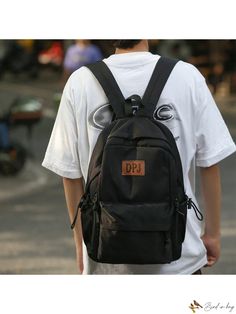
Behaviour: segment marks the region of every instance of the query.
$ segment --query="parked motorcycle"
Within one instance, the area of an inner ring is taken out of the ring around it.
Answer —
[[[19,141],[11,140],[10,136],[10,132],[12,128],[19,126],[23,126],[27,128],[28,134],[28,138],[30,138],[32,134],[33,128],[42,118],[42,102],[37,99],[29,97],[25,97],[23,98],[17,98],[12,104],[7,112],[0,114],[0,174],[5,176],[17,174],[20,170],[22,170],[29,155],[26,149]]]

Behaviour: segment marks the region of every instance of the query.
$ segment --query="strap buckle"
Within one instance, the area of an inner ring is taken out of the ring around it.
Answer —
[[[143,105],[141,97],[139,95],[133,94],[135,95],[132,95],[125,100],[125,104],[124,106],[125,112],[125,116],[132,116],[136,115],[136,114],[139,109],[143,107]]]

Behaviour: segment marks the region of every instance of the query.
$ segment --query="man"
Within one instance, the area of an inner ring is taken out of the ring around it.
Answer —
[[[90,40],[76,40],[75,43],[68,47],[67,51],[66,52],[63,64],[64,72],[64,79],[67,80],[68,78],[74,71],[87,64],[95,62],[102,59],[102,55],[100,50],[97,46],[92,44]]]
[[[159,100],[153,118],[162,122],[170,129],[174,136],[181,156],[186,194],[196,202],[194,194],[194,174],[195,164],[200,167],[201,179],[205,211],[205,225],[203,235],[201,223],[197,220],[193,211],[189,209],[188,214],[186,234],[180,259],[169,264],[159,265],[116,265],[96,263],[87,257],[86,249],[83,245],[80,219],[78,219],[74,230],[74,235],[79,273],[102,274],[193,274],[206,265],[211,266],[215,264],[220,255],[220,201],[221,197],[219,168],[217,163],[235,151],[235,146],[211,95],[203,77],[195,67],[180,60],[173,70]],[[63,94],[59,111],[47,150],[43,164],[47,168],[62,176],[63,180],[66,200],[71,221],[72,221],[78,203],[83,193],[83,180],[86,180],[89,161],[98,136],[102,129],[110,122],[112,114],[106,97],[100,85],[91,73],[86,67],[82,67],[71,75],[65,87]],[[137,93],[142,97],[147,86],[154,68],[160,56],[149,53],[148,40],[120,40],[115,42],[116,52],[104,61],[112,72],[125,98]]]

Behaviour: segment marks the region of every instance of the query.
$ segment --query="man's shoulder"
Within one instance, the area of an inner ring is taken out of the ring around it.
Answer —
[[[88,78],[91,77],[91,73],[89,69],[85,66],[83,66],[73,72],[70,77],[71,81],[72,80],[84,79],[88,77]]]
[[[180,60],[177,65],[176,70],[176,75],[177,73],[180,77],[188,79],[197,81],[201,81],[205,80],[205,79],[198,69],[192,64],[184,61]]]
[[[73,87],[74,86],[81,86],[90,82],[93,80],[93,76],[91,72],[86,66],[83,66],[73,72],[70,76],[67,83],[68,84]]]
[[[182,80],[191,84],[192,83],[201,82],[205,81],[205,79],[200,72],[194,65],[184,61],[180,60],[177,64],[175,68],[174,74],[173,76],[174,80]],[[68,81],[69,85],[74,86],[83,85],[83,86],[94,83],[94,77],[92,73],[86,66],[82,66],[82,67],[72,73]],[[103,60],[104,62],[107,60]]]

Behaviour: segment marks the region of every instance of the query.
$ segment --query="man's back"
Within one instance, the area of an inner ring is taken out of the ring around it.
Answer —
[[[196,202],[194,194],[194,169],[195,163],[201,167],[207,167],[217,162],[234,151],[234,146],[222,119],[208,90],[204,79],[201,75],[193,66],[180,61],[172,72],[159,100],[153,117],[163,123],[170,129],[174,136],[179,150],[182,162],[186,193],[190,197]],[[84,67],[72,74],[65,88],[58,116],[44,162],[44,166],[65,177],[74,178],[83,177],[86,181],[89,161],[100,131],[111,121],[112,114],[106,97],[100,85],[88,69]],[[159,265],[118,265],[100,264],[89,260],[89,273],[108,274],[118,273],[184,274],[190,274],[201,268],[207,263],[205,247],[200,237],[201,233],[201,225],[193,212],[189,209],[186,234],[181,258],[171,264]],[[159,56],[146,52],[134,52],[130,53],[115,54],[104,60],[112,72],[125,98],[134,94],[143,95]],[[57,145],[54,144],[54,138],[57,138]],[[49,162],[54,155],[53,164]],[[219,131],[219,135],[216,142],[216,135]]]

